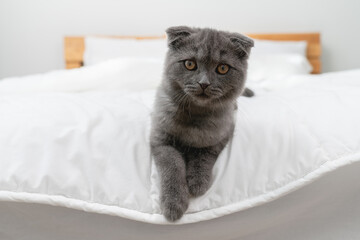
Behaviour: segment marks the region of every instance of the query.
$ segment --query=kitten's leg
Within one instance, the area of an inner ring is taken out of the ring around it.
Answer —
[[[212,175],[212,169],[220,153],[224,147],[227,142],[228,141],[224,141],[215,146],[200,149],[196,148],[192,148],[186,155],[187,164],[186,167],[186,178],[190,194],[194,197],[196,197],[204,194],[209,188]]]
[[[152,146],[152,151],[158,171],[160,176],[161,184],[161,207],[163,211],[164,215],[169,221],[173,221],[177,220],[182,217],[182,216],[188,207],[189,201],[189,194],[188,187],[186,181],[186,169],[185,162],[182,156],[178,150],[171,146],[163,145],[158,146]]]

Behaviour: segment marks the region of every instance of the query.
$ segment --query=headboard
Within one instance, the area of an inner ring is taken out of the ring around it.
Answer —
[[[289,41],[307,41],[307,57],[309,61],[313,67],[313,74],[321,73],[321,50],[320,33],[281,33],[279,34],[246,34],[250,37],[256,39],[268,40]],[[68,69],[81,67],[83,64],[83,57],[85,49],[85,44],[84,37],[78,36],[69,36],[64,38],[64,49],[66,68]],[[127,39],[135,39],[139,40],[152,39],[158,39],[165,38],[165,36],[99,36],[102,37],[112,38]]]

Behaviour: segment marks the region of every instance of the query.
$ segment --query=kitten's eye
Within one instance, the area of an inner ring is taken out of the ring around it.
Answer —
[[[196,70],[197,66],[195,61],[191,60],[186,60],[184,63],[185,67],[189,70],[191,71]]]
[[[218,64],[217,70],[216,68],[217,73],[224,75],[225,74],[229,71],[229,66],[225,64],[220,64],[219,66]]]

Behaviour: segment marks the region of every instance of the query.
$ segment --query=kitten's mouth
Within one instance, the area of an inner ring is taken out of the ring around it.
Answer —
[[[201,91],[197,90],[199,91],[188,91],[187,94],[190,95],[195,102],[202,103],[202,104],[205,103],[210,102],[208,101],[212,99],[212,96],[205,92],[206,91]]]
[[[204,92],[202,92],[202,93],[195,96],[201,99],[207,99],[211,97],[209,96]]]

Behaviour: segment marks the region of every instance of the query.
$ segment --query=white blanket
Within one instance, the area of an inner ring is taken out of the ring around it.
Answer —
[[[159,177],[150,155],[149,142],[150,119],[155,91],[96,91],[79,93],[69,92],[52,92],[48,89],[36,89],[40,75],[29,80],[30,90],[18,94],[15,88],[9,91],[9,81],[0,82],[0,179],[0,200],[41,203],[113,215],[140,221],[159,224],[169,224],[161,214],[159,204]],[[192,200],[187,213],[175,225],[212,219],[262,204],[280,197],[339,167],[360,160],[360,70],[347,72],[297,78],[296,84],[277,91],[259,95],[253,98],[239,98],[235,135],[220,156],[214,168],[212,186],[204,196]],[[87,82],[78,75],[73,80]],[[67,72],[67,78],[71,79],[71,73]]]

